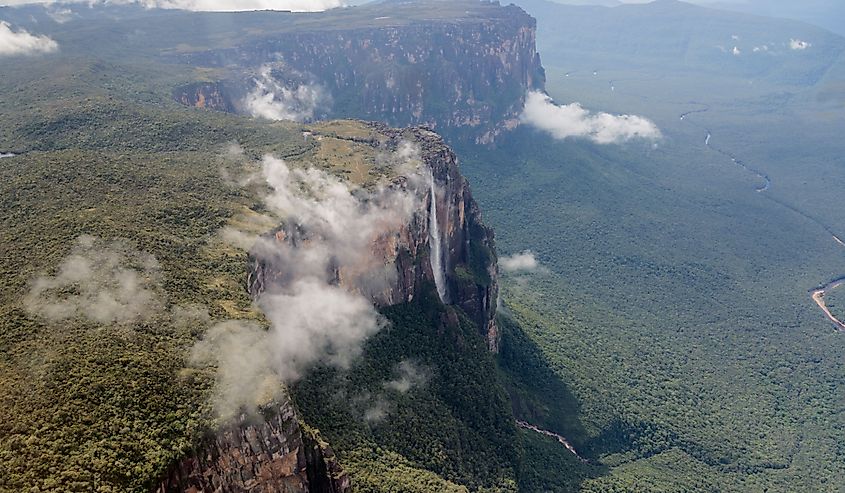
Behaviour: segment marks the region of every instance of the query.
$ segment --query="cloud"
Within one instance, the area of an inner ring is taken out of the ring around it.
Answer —
[[[402,394],[408,393],[412,388],[424,385],[430,377],[430,373],[428,369],[410,360],[404,360],[397,365],[396,370],[398,376],[394,379],[384,383],[383,387],[388,390],[396,391]]]
[[[126,324],[148,319],[159,311],[160,274],[158,262],[153,256],[133,249],[123,242],[117,241],[108,243],[92,236],[81,236],[69,256],[61,263],[55,276],[45,276],[35,279],[24,301],[26,307],[30,312],[50,321],[58,321],[70,319],[84,319],[101,324]]]
[[[319,85],[303,83],[290,88],[273,78],[272,69],[268,64],[261,68],[259,78],[255,79],[256,88],[246,96],[244,103],[245,108],[252,116],[274,120],[289,120],[301,122],[313,120],[318,109],[327,107],[330,102],[330,98],[326,90]]]
[[[215,325],[206,331],[201,341],[197,342],[191,350],[190,360],[195,366],[210,365],[216,366],[216,383],[212,403],[215,411],[220,418],[225,421],[239,414],[244,407],[252,409],[268,403],[282,395],[284,390],[283,381],[272,371],[273,349],[270,345],[268,332],[256,323],[245,321],[226,321]]]
[[[271,10],[303,12],[317,12],[339,7],[346,6],[342,0],[71,0],[55,2],[51,0],[47,1],[19,0],[0,1],[0,5],[18,5],[34,3],[82,3],[90,5],[108,4],[117,5],[136,3],[148,8],[179,9],[197,11],[219,11],[223,12],[232,11]]]
[[[255,301],[269,323],[268,328],[246,322],[226,322],[212,327],[205,338],[192,349],[193,364],[216,366],[218,375],[214,406],[221,418],[229,418],[243,408],[267,402],[281,393],[283,385],[297,381],[313,365],[322,364],[345,369],[360,355],[364,341],[383,328],[386,323],[374,306],[374,298],[395,282],[396,270],[374,246],[384,235],[399,231],[421,205],[419,186],[424,182],[419,177],[366,190],[355,187],[321,170],[310,168],[291,168],[281,159],[266,155],[261,162],[260,176],[267,189],[262,201],[267,213],[255,221],[264,223],[274,216],[278,229],[274,235],[260,234],[230,227],[221,232],[227,241],[249,251],[255,262],[262,266],[267,277]],[[415,382],[419,380],[412,367],[402,367],[396,387],[402,389],[405,381]],[[397,153],[396,159],[409,159],[404,148]]]
[[[646,118],[630,115],[612,115],[604,112],[592,113],[577,103],[566,105],[556,105],[549,96],[537,91],[532,91],[527,94],[525,107],[520,118],[523,123],[531,125],[550,134],[557,139],[574,138],[587,138],[599,144],[621,143],[635,138],[656,139],[661,138],[661,133],[655,124]]]
[[[308,279],[294,283],[284,294],[264,295],[258,302],[271,325],[267,330],[254,323],[239,321],[228,321],[213,326],[192,350],[191,359],[195,365],[212,364],[217,367],[217,383],[213,404],[217,415],[226,420],[237,414],[244,407],[250,408],[264,404],[281,395],[284,384],[296,382],[308,368],[318,363],[345,368],[359,355],[363,341],[381,329],[384,322],[371,303],[364,298],[317,279]]]
[[[515,272],[535,272],[539,267],[539,263],[536,259],[535,255],[530,251],[526,251],[522,253],[499,258],[499,265],[504,272],[512,273]]]
[[[355,397],[352,401],[353,407],[358,409],[360,418],[369,424],[377,424],[389,416],[396,408],[401,395],[407,394],[414,389],[425,386],[431,378],[431,371],[427,368],[407,359],[402,361],[395,367],[394,372],[397,376],[393,379],[382,383],[383,390],[375,393],[366,391]]]
[[[0,21],[0,56],[29,55],[56,52],[59,47],[57,43],[49,37],[41,35],[34,35],[22,29],[17,31],[13,31],[10,24],[4,21]]]
[[[142,4],[148,7],[167,8],[200,11],[235,11],[258,10],[276,10],[300,12],[317,12],[343,6],[344,2],[337,0],[141,0]]]
[[[802,51],[808,49],[813,45],[811,43],[797,39],[790,39],[789,46],[791,50]]]
[[[741,50],[736,46],[734,46],[731,51],[731,53],[735,56],[740,56],[741,54]]]

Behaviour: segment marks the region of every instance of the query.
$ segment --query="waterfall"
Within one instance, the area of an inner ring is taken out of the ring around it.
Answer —
[[[429,216],[429,233],[430,255],[431,267],[434,274],[436,288],[441,301],[446,303],[447,299],[445,272],[442,249],[442,242],[437,215],[437,201],[435,183],[434,177],[432,172],[430,182],[430,194],[431,196]]]

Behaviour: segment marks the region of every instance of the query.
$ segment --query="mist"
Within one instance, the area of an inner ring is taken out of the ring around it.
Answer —
[[[275,79],[272,74],[272,67],[268,65],[263,65],[260,70],[259,77],[254,80],[255,88],[246,96],[243,105],[252,116],[272,120],[290,120],[300,122],[311,121],[315,119],[315,114],[318,110],[328,108],[331,100],[329,93],[317,83],[302,83],[290,87]]]
[[[321,364],[343,369],[349,368],[360,354],[365,341],[387,324],[374,305],[373,296],[395,282],[396,269],[374,253],[373,243],[387,232],[397,231],[410,220],[421,204],[419,199],[424,181],[410,151],[403,145],[393,156],[417,173],[401,185],[383,184],[366,191],[316,168],[292,168],[282,159],[266,155],[261,161],[259,175],[237,182],[263,184],[266,188],[262,201],[268,215],[253,219],[257,223],[279,223],[283,227],[274,236],[227,228],[220,232],[224,240],[250,253],[254,260],[283,274],[257,296],[256,303],[270,324],[266,327],[253,322],[231,321],[215,325],[190,353],[194,365],[215,365],[218,376],[213,405],[219,417],[226,419],[241,411],[279,397],[285,385],[296,382],[314,365]],[[394,385],[401,390],[420,380],[417,374],[408,368]]]
[[[23,29],[14,30],[11,25],[7,22],[0,20],[0,56],[29,55],[57,52],[60,46],[52,39],[47,36],[41,35],[34,35]]]
[[[80,236],[71,252],[60,264],[55,275],[38,277],[32,283],[24,303],[29,312],[49,321],[54,322],[70,319],[80,319],[99,324],[128,324],[151,318],[160,309],[160,270],[158,262],[152,255],[138,251],[121,241],[108,242],[92,236]]]
[[[21,5],[39,3],[53,4],[58,3],[75,3],[91,5],[101,4],[106,5],[118,5],[136,3],[148,8],[181,9],[181,10],[226,12],[260,10],[271,10],[301,12],[318,12],[347,5],[341,0],[61,0],[57,1],[5,0],[0,5]]]

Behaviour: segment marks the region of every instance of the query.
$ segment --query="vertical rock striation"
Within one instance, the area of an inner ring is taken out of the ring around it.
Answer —
[[[288,401],[272,409],[266,409],[262,418],[242,415],[238,421],[221,430],[213,437],[206,440],[172,469],[167,478],[158,485],[155,493],[344,493],[350,490],[350,480],[338,464],[330,447],[322,441],[316,432],[302,428],[297,421],[293,405]]]
[[[445,19],[422,15],[428,9],[443,9],[443,2],[380,2],[378,6],[349,9],[358,13],[356,19],[347,19],[353,13],[341,11],[322,14],[321,22],[292,27],[280,33],[270,33],[252,37],[237,47],[184,54],[179,57],[180,62],[206,67],[227,67],[233,80],[224,87],[250,87],[260,67],[270,64],[275,79],[292,83],[303,80],[303,76],[330,91],[333,103],[328,115],[332,118],[355,118],[384,122],[392,126],[425,125],[448,137],[491,144],[502,132],[515,127],[523,107],[526,91],[544,88],[545,76],[536,47],[536,20],[516,6],[457,1],[448,7],[457,9],[455,18]],[[177,99],[190,105],[216,100],[215,84],[203,84],[176,90]],[[372,25],[350,28],[348,24],[360,24],[360,17],[366,17]],[[197,88],[210,91],[203,99],[193,94]],[[237,112],[248,112],[235,104]]]
[[[467,181],[460,173],[456,156],[439,135],[425,128],[397,130],[377,124],[371,126],[389,139],[388,146],[395,148],[402,142],[409,141],[419,147],[424,176],[431,177],[430,185],[419,189],[418,207],[409,222],[398,229],[381,231],[371,242],[371,257],[379,263],[396,271],[384,288],[373,292],[368,285],[356,285],[354,273],[339,269],[331,274],[337,283],[367,296],[377,305],[382,307],[413,301],[426,284],[436,287],[442,302],[460,307],[477,325],[491,351],[498,352],[499,336],[495,320],[498,291],[498,272],[493,231],[483,224],[480,211],[471,194]],[[254,297],[269,289],[290,283],[289,267],[277,261],[270,252],[263,251],[252,256],[247,288]],[[274,242],[307,242],[307,233],[294,226],[283,226],[271,234]],[[399,176],[392,186],[406,187],[408,177]]]

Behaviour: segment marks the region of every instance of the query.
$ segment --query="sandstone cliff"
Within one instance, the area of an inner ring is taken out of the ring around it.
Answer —
[[[298,421],[292,404],[288,401],[277,407],[265,409],[261,417],[242,415],[239,419],[205,441],[171,470],[167,478],[159,484],[156,493],[199,493],[204,492],[231,493],[342,493],[350,490],[350,481],[337,462],[330,447],[322,441],[316,432],[302,428]]]
[[[331,95],[324,111],[331,118],[357,118],[384,122],[393,126],[425,125],[449,137],[491,144],[500,133],[517,125],[527,89],[542,89],[546,78],[535,47],[536,21],[518,7],[479,2],[442,2],[421,0],[416,2],[390,2],[371,7],[361,7],[322,14],[318,22],[291,25],[282,32],[252,36],[233,48],[196,52],[180,55],[178,61],[201,67],[227,68],[229,81],[200,83],[176,89],[174,98],[186,104],[227,111],[249,112],[238,97],[219,93],[222,88],[234,93],[245,93],[255,86],[255,78],[263,66],[283,86],[295,87],[305,83],[325,90]],[[451,13],[448,18],[443,15],[443,9]]]
[[[374,290],[355,282],[357,275],[347,267],[325,273],[338,284],[367,296],[379,307],[412,302],[426,289],[437,287],[443,303],[459,308],[473,320],[491,352],[498,352],[499,332],[495,319],[498,290],[498,272],[493,231],[483,224],[480,211],[471,194],[467,181],[460,173],[456,156],[439,135],[425,128],[395,129],[379,124],[356,122],[331,122],[307,128],[306,134],[314,141],[314,151],[302,160],[309,167],[324,147],[349,157],[352,153],[376,155],[395,152],[403,145],[411,144],[418,154],[419,166],[412,175],[381,170],[391,176],[392,187],[406,187],[418,194],[415,209],[408,223],[377,232],[370,244],[369,259],[390,271],[389,283]],[[350,491],[350,481],[327,444],[297,421],[293,405],[288,401],[256,418],[244,415],[203,442],[181,462],[175,465],[156,493],[185,493],[212,492],[231,493],[300,493],[313,492],[338,493]],[[263,241],[264,250],[252,252],[246,282],[247,288],[254,297],[290,282],[291,267],[268,252]],[[309,232],[296,225],[283,224],[266,235],[271,249],[286,242],[309,243]],[[409,181],[431,178],[424,186],[408,187]],[[443,322],[457,324],[456,312],[450,309],[453,319]],[[440,262],[435,260],[434,251],[440,249]],[[332,166],[341,167],[344,163],[333,161]]]
[[[441,298],[444,303],[460,307],[477,325],[492,352],[498,352],[499,337],[495,319],[498,290],[498,272],[493,232],[483,224],[478,206],[472,197],[467,181],[460,173],[456,156],[439,135],[424,128],[397,130],[378,124],[368,124],[387,141],[369,141],[370,145],[382,149],[396,149],[402,142],[412,142],[419,150],[424,174],[430,174],[433,186],[420,188],[419,205],[410,222],[395,229],[381,231],[371,244],[371,256],[377,263],[395,270],[395,276],[389,276],[390,282],[376,290],[354,282],[357,276],[348,269],[338,269],[333,274],[337,283],[366,295],[377,305],[382,307],[413,301],[425,284],[438,285],[438,274],[442,274]],[[247,284],[251,295],[256,296],[273,286],[289,282],[288,267],[266,252],[254,252]],[[306,242],[308,233],[290,225],[284,225],[270,235],[276,242]],[[396,176],[393,186],[404,186],[409,176]],[[437,249],[441,253],[439,261],[435,256]]]

